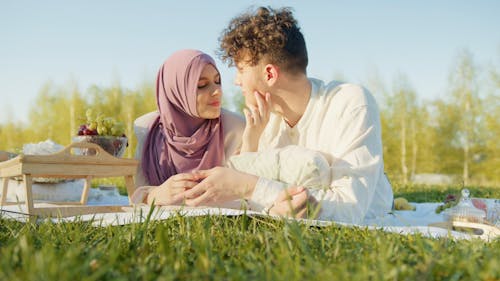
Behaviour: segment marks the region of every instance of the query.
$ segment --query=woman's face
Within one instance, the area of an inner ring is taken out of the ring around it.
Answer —
[[[221,112],[221,101],[222,95],[220,74],[213,65],[207,64],[203,69],[197,84],[197,111],[200,117],[206,119],[214,119],[219,117]]]

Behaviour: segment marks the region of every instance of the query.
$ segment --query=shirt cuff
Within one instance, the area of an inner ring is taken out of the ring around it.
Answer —
[[[255,211],[262,211],[263,209],[268,208],[273,205],[278,196],[280,192],[286,189],[287,185],[284,183],[271,180],[261,177],[259,177],[254,190],[252,196],[249,201],[250,208]]]

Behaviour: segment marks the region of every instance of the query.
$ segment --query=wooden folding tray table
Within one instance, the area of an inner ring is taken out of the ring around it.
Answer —
[[[12,159],[0,163],[0,177],[3,181],[2,194],[0,204],[2,208],[6,205],[18,204],[21,202],[7,202],[8,183],[11,178],[21,177],[25,184],[25,192],[26,196],[25,203],[30,219],[40,216],[58,216],[63,217],[93,213],[116,212],[122,211],[123,206],[93,206],[87,205],[88,196],[92,178],[107,177],[124,177],[130,205],[130,197],[135,190],[135,186],[133,178],[136,172],[138,161],[134,159],[118,158],[111,155],[96,144],[83,142],[77,142],[68,146],[59,152],[48,155],[26,155],[22,154]],[[33,178],[48,178],[85,179],[84,187],[79,202],[51,202],[50,207],[37,207],[33,201],[32,190]],[[86,149],[95,152],[94,155],[82,155],[75,152],[82,149]]]

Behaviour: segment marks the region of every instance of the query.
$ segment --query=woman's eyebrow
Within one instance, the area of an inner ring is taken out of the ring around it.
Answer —
[[[209,80],[209,78],[205,76],[200,76],[199,81],[202,80]],[[214,74],[214,78],[219,78],[220,76],[220,74],[216,74],[215,76]]]

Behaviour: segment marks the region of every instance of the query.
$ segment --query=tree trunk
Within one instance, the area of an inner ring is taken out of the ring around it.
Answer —
[[[132,150],[135,146],[134,142],[133,141],[133,121],[134,123],[133,116],[133,109],[131,105],[130,105],[126,108],[127,114],[127,127],[126,131],[127,131],[128,144],[127,157],[129,158],[133,158],[132,151]]]
[[[412,152],[411,171],[411,177],[413,177],[414,176],[416,172],[417,160],[417,156],[418,148],[416,132],[416,123],[414,118],[413,117],[411,122],[412,134]]]
[[[403,177],[403,183],[406,184],[408,180],[408,169],[406,163],[406,128],[405,115],[401,120],[401,165]]]
[[[75,117],[75,102],[74,96],[70,101],[70,123],[69,140],[70,144],[72,141],[72,137],[77,134],[76,124]]]
[[[465,104],[464,123],[465,123],[464,130],[464,150],[463,148],[464,153],[463,168],[463,179],[464,185],[468,185],[469,175],[469,151],[470,147],[469,132],[472,128],[469,127],[473,125],[469,122],[470,108],[470,103],[468,98],[466,95],[465,100]]]

